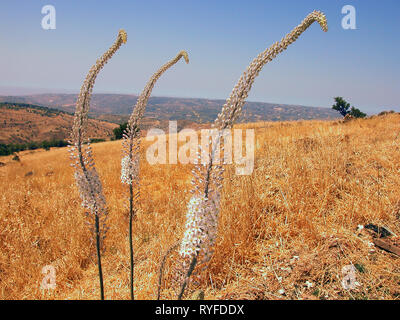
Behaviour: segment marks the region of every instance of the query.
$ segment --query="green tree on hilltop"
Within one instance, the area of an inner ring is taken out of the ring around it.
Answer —
[[[345,117],[346,115],[350,115],[355,118],[363,118],[367,116],[367,115],[358,109],[353,106],[350,106],[350,103],[346,102],[342,97],[336,97],[334,98],[336,103],[332,106],[332,109],[339,111],[342,116]]]

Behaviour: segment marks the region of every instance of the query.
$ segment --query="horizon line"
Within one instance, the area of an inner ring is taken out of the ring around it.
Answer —
[[[60,91],[53,91],[53,89],[32,88],[20,87],[14,87],[0,86],[0,97],[21,97],[28,96],[51,95],[79,95],[79,91],[67,90],[64,89],[64,92]],[[330,107],[316,106],[310,105],[296,104],[284,103],[280,102],[260,101],[254,101],[248,100],[244,103],[256,103],[273,104],[285,106],[294,106],[316,108],[330,109]],[[164,98],[187,99],[199,99],[206,100],[225,101],[228,99],[220,98],[198,97],[189,97],[162,95],[154,95],[149,98]],[[137,97],[141,94],[133,93],[122,93],[103,91],[98,92],[93,92],[93,96],[97,94],[110,95],[115,95],[132,96]],[[21,93],[7,94],[2,93],[5,88],[17,90],[21,90]],[[38,91],[42,91],[44,92],[29,92],[29,90]],[[22,92],[23,89],[27,92]],[[45,90],[50,90],[46,92]]]

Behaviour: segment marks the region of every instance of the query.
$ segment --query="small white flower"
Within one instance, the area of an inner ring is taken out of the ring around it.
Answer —
[[[189,202],[186,217],[185,232],[182,241],[180,251],[181,256],[186,257],[191,257],[203,249],[207,250],[214,242],[216,237],[217,225],[216,220],[217,222],[218,211],[214,202],[210,201],[206,198],[202,197],[192,197]]]
[[[284,295],[285,294],[285,290],[283,289],[279,289],[278,292],[280,295]]]
[[[129,177],[133,177],[133,178],[137,177],[139,163],[137,157],[134,157],[131,161],[129,156],[125,156],[121,161],[121,182],[124,184],[128,184],[128,185],[132,184],[132,179]]]
[[[74,173],[76,181],[82,200],[82,206],[88,209],[95,214],[105,211],[106,201],[103,192],[101,183],[97,172],[93,166],[91,169],[86,170],[86,173],[78,171]]]
[[[308,279],[305,284],[306,284],[306,285],[309,290],[312,286],[313,288],[313,283],[308,281]]]

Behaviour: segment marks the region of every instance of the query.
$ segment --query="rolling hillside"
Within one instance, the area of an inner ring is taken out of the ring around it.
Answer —
[[[0,103],[0,143],[16,143],[35,142],[47,140],[68,140],[73,121],[73,115],[59,110],[30,104],[12,103]],[[91,119],[89,121],[89,138],[108,138],[112,136],[112,131],[117,125],[112,123]]]
[[[219,100],[188,98],[156,97],[151,97],[149,101],[145,116],[151,118],[162,120],[185,120],[205,123],[213,121],[216,117],[225,101]],[[339,118],[339,114],[335,111],[327,108],[311,107],[296,105],[275,104],[256,102],[247,102],[244,108],[244,113],[240,122],[268,121],[278,121],[324,119],[335,119]],[[137,96],[133,95],[111,94],[93,94],[91,102],[91,115],[99,119],[120,123],[126,121],[128,116],[136,102]],[[57,109],[68,112],[74,112],[77,94],[39,94],[37,95],[15,96],[0,96],[0,102],[5,101],[23,103],[37,104]]]

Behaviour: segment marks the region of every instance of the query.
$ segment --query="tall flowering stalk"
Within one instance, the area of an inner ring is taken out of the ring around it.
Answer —
[[[240,78],[213,124],[213,128],[219,129],[219,134],[216,141],[211,151],[209,151],[209,160],[207,164],[201,164],[200,161],[193,171],[193,176],[192,183],[194,187],[192,191],[193,196],[189,203],[186,219],[186,230],[181,244],[180,253],[184,261],[185,275],[178,295],[178,299],[182,299],[187,284],[197,264],[207,262],[210,257],[217,233],[217,224],[219,212],[219,201],[223,178],[222,174],[223,170],[222,166],[213,163],[222,133],[224,129],[231,129],[241,113],[243,106],[255,79],[265,64],[271,61],[291,44],[296,41],[303,32],[315,22],[319,23],[323,31],[328,31],[326,16],[318,11],[313,11],[295,28],[280,41],[275,43],[270,47],[260,54],[254,59]]]
[[[90,218],[94,225],[94,232],[96,243],[98,266],[101,299],[104,299],[103,277],[101,263],[101,243],[104,239],[107,229],[105,224],[107,215],[106,201],[103,192],[102,185],[96,170],[91,148],[87,134],[88,116],[92,91],[97,76],[100,71],[117,50],[127,41],[127,35],[124,30],[120,30],[116,40],[112,46],[100,57],[92,67],[86,77],[80,91],[76,104],[76,108],[70,144],[70,154],[73,161],[72,165],[75,169],[75,177],[76,181],[82,201],[82,206],[87,210],[86,215]]]
[[[123,158],[121,162],[121,183],[129,185],[129,235],[130,257],[130,287],[131,299],[134,300],[134,290],[133,286],[134,274],[134,259],[133,252],[132,229],[132,221],[137,209],[136,203],[140,195],[139,172],[140,129],[139,128],[141,120],[142,119],[150,96],[155,84],[162,74],[179,61],[183,57],[188,64],[189,62],[187,51],[180,51],[177,56],[162,66],[150,79],[146,85],[138,99],[128,122],[127,128],[123,136]]]

